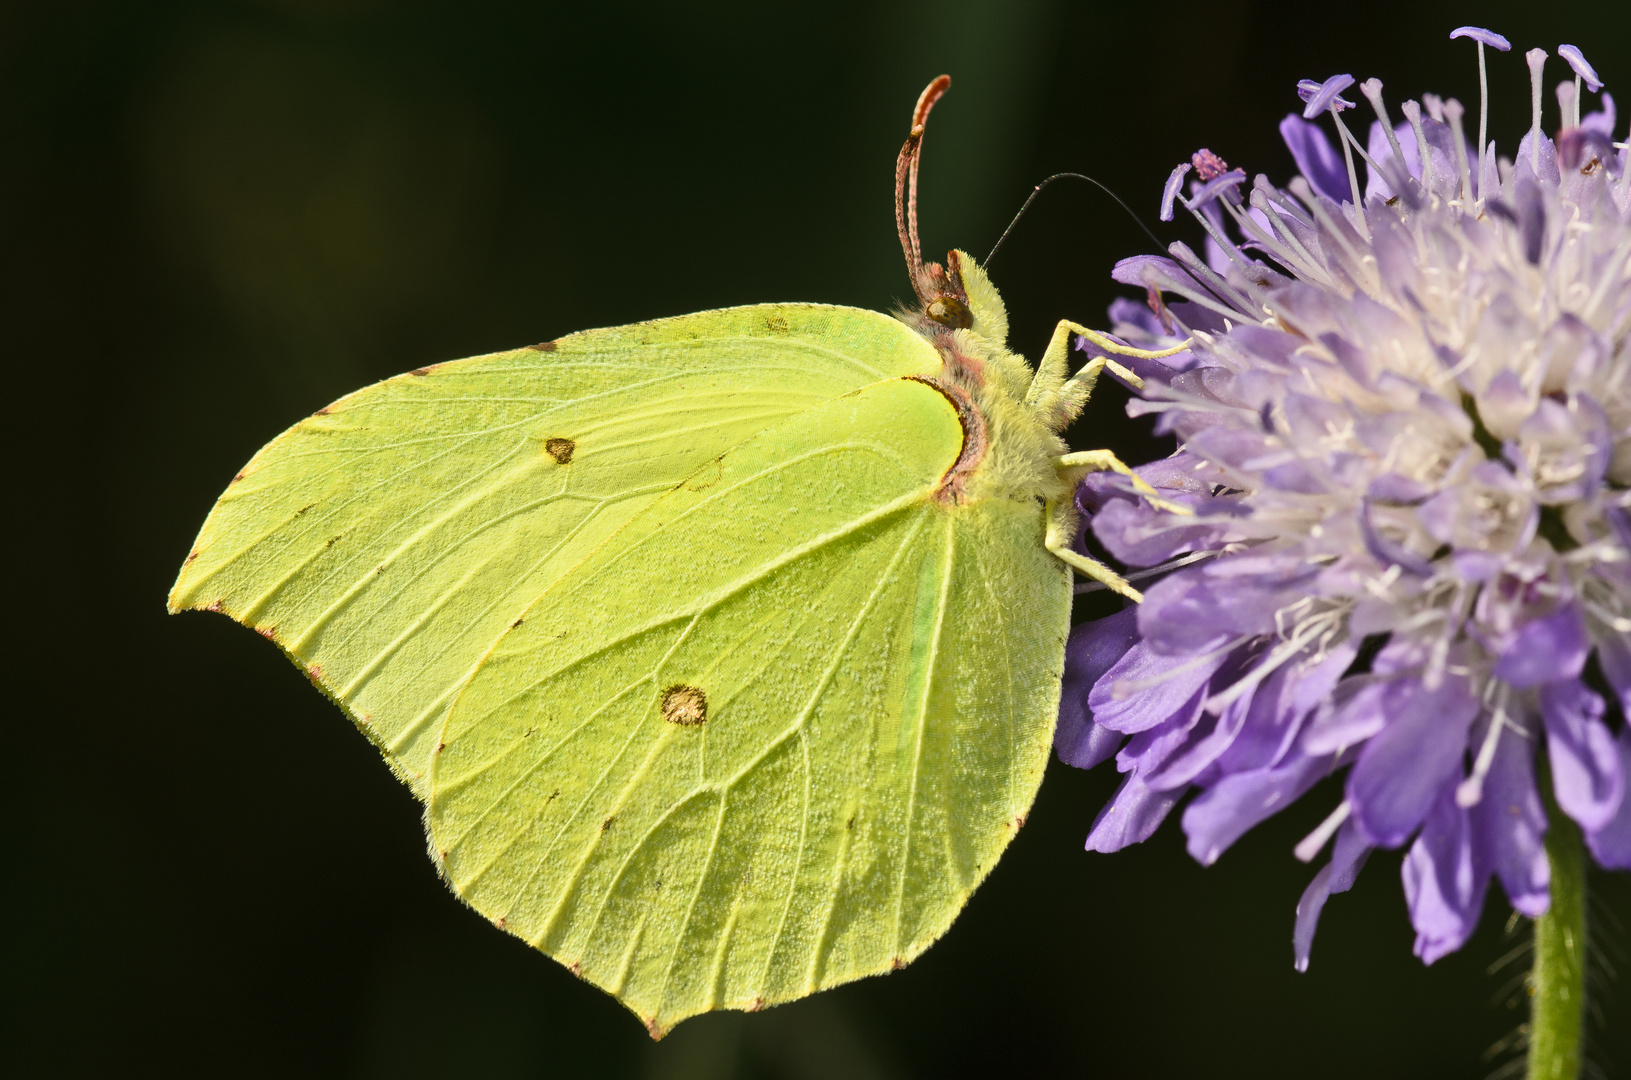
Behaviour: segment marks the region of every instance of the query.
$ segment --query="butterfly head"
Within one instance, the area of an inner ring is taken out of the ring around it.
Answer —
[[[970,330],[1000,344],[1006,339],[1006,316],[999,295],[973,259],[961,251],[949,251],[945,264],[923,261],[917,223],[917,177],[926,122],[932,107],[950,86],[950,76],[941,75],[926,87],[915,106],[910,133],[897,158],[896,183],[897,230],[919,304],[918,313],[929,325],[925,329]]]

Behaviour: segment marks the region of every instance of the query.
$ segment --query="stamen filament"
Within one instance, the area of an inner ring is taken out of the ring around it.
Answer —
[[[1487,138],[1488,98],[1485,47],[1482,41],[1477,41],[1480,88],[1480,105],[1478,147],[1478,157],[1480,168],[1477,196],[1481,201],[1484,197],[1483,182],[1483,164],[1486,152]]]
[[[1530,161],[1532,171],[1538,174],[1539,168],[1539,144],[1542,137],[1541,124],[1542,92],[1542,70],[1548,54],[1543,49],[1535,48],[1526,53],[1526,58],[1531,74],[1531,97],[1532,115]]]
[[[1407,100],[1402,104],[1401,109],[1411,126],[1417,143],[1419,157],[1421,164],[1421,182],[1424,189],[1430,190],[1433,178],[1432,158],[1429,146],[1421,120],[1420,107],[1414,100]]]
[[[1326,819],[1293,848],[1296,858],[1305,863],[1311,862],[1340,827],[1350,817],[1352,810],[1352,804],[1345,798]]]
[[[1334,101],[1329,111],[1342,138],[1352,202],[1354,222],[1363,239],[1369,242],[1370,234],[1363,206],[1364,200],[1357,181],[1357,175],[1353,157],[1353,140],[1340,118],[1339,111]]]
[[[1505,713],[1506,689],[1505,684],[1501,684],[1500,699],[1497,703],[1486,734],[1481,744],[1470,775],[1457,786],[1455,798],[1457,805],[1465,809],[1476,805],[1482,800],[1484,783],[1492,765],[1502,729],[1509,724]]]
[[[1408,166],[1381,93],[1383,86],[1379,79],[1371,78],[1360,85],[1360,89],[1372,106],[1384,130],[1392,152],[1394,161],[1403,180],[1407,182],[1410,178]],[[1394,194],[1404,194],[1401,190]],[[1483,48],[1480,44],[1480,57]]]

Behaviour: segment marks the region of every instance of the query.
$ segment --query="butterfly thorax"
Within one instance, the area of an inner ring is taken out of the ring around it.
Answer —
[[[1041,379],[1027,360],[1006,347],[1008,327],[1005,307],[998,291],[981,268],[966,254],[955,250],[948,254],[945,270],[935,263],[922,276],[942,291],[926,296],[918,310],[902,309],[898,316],[935,346],[943,364],[936,377],[965,417],[972,451],[958,466],[954,494],[958,502],[985,499],[1050,500],[1064,493],[1053,461],[1069,449],[1059,433],[1081,407],[1059,409],[1058,390],[1046,372]]]

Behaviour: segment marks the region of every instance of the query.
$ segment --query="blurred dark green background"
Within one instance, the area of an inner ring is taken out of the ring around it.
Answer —
[[[841,1077],[1055,1076],[1481,1077],[1507,1059],[1480,1056],[1522,1019],[1489,966],[1511,947],[1498,893],[1474,942],[1429,970],[1413,959],[1395,856],[1377,858],[1327,913],[1309,975],[1291,971],[1292,910],[1310,873],[1290,849],[1338,797],[1327,790],[1251,835],[1208,871],[1188,860],[1174,822],[1143,847],[1110,857],[1082,853],[1081,838],[1116,777],[1054,767],[1029,826],[946,939],[909,969],[762,1014],[703,1016],[656,1046],[615,1002],[459,906],[425,860],[416,806],[362,739],[270,646],[222,618],[164,615],[167,586],[213,498],[262,441],[343,392],[393,372],[589,328],[735,303],[799,298],[885,309],[909,291],[892,228],[891,168],[918,90],[941,70],[956,76],[926,144],[922,209],[927,246],[985,253],[1034,182],[1056,170],[1087,170],[1119,190],[1152,225],[1164,174],[1199,146],[1284,181],[1291,165],[1275,131],[1299,77],[1380,75],[1393,102],[1429,89],[1477,101],[1473,48],[1445,35],[1468,20],[1506,32],[1522,48],[1574,41],[1631,101],[1624,5],[1199,3],[1093,5],[1056,2],[591,4],[337,0],[60,0],[0,6],[0,334],[4,334],[11,646],[6,733],[5,1027],[0,1056],[10,1076]],[[992,268],[1013,312],[1015,345],[1035,357],[1059,316],[1102,323],[1114,260],[1149,248],[1137,226],[1095,189],[1060,185],[1045,194]],[[1612,1076],[1631,1076],[1631,985],[1601,999],[1596,1056]],[[1509,152],[1527,123],[1526,75],[1517,53],[1495,59],[1495,137]],[[1075,431],[1079,443],[1148,452],[1109,390]],[[1631,915],[1624,875],[1599,884],[1605,910]]]

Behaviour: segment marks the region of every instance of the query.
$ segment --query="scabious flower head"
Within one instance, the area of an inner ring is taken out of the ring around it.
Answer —
[[[1335,843],[1299,905],[1293,937],[1297,966],[1306,967],[1315,924],[1328,896],[1349,888],[1370,850],[1409,846],[1402,872],[1419,956],[1428,963],[1461,946],[1474,930],[1492,876],[1519,912],[1538,916],[1549,904],[1542,777],[1603,867],[1631,869],[1631,525],[1631,175],[1610,96],[1583,118],[1581,96],[1601,85],[1578,49],[1563,47],[1575,77],[1557,88],[1563,122],[1555,140],[1540,128],[1543,51],[1529,53],[1535,104],[1531,127],[1510,159],[1467,139],[1460,103],[1425,95],[1395,125],[1376,79],[1357,86],[1377,116],[1362,146],[1344,119],[1351,76],[1300,85],[1306,108],[1280,125],[1301,174],[1282,189],[1200,152],[1187,199],[1179,194],[1189,166],[1174,170],[1163,196],[1163,218],[1179,200],[1208,233],[1204,256],[1183,245],[1118,264],[1115,279],[1145,288],[1148,306],[1121,299],[1110,310],[1119,336],[1142,347],[1193,346],[1167,363],[1134,362],[1146,385],[1129,412],[1154,415],[1181,443],[1177,454],[1136,471],[1183,515],[1141,498],[1125,477],[1094,474],[1076,496],[1099,543],[1152,584],[1141,604],[1072,632],[1056,747],[1064,761],[1087,768],[1113,757],[1126,779],[1089,834],[1088,849],[1108,852],[1144,839],[1193,791],[1180,817],[1192,856],[1211,864],[1243,833],[1344,769],[1343,798],[1296,852],[1307,862]],[[1504,51],[1500,35],[1467,27],[1456,34]],[[1342,149],[1313,121],[1328,112]]]

